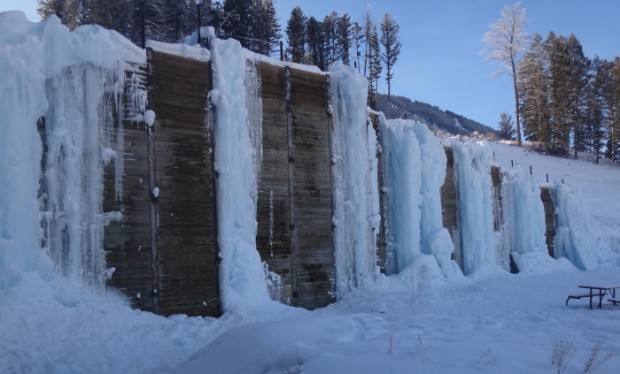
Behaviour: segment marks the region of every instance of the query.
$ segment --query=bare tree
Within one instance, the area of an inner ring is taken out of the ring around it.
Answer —
[[[503,65],[503,69],[499,72],[504,72],[511,76],[513,80],[513,84],[515,100],[515,119],[517,135],[517,142],[521,146],[521,135],[519,109],[519,93],[517,87],[517,71],[516,67],[519,59],[527,48],[528,38],[524,30],[526,18],[526,10],[521,5],[519,1],[511,5],[505,6],[502,11],[500,19],[496,22],[490,25],[490,30],[484,34],[483,40],[486,44],[487,48],[481,52],[486,55],[486,60],[494,60]]]

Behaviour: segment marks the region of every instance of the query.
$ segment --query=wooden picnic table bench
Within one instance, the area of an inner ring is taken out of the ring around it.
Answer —
[[[598,296],[598,309],[602,309],[602,301],[605,295],[609,293],[611,297],[609,300],[615,305],[620,302],[620,299],[616,299],[616,289],[620,288],[620,286],[605,287],[601,286],[578,285],[579,288],[589,289],[589,293],[578,294],[568,295],[566,302],[567,306],[569,300],[574,299],[589,298],[589,306],[591,310],[593,306],[593,298]]]

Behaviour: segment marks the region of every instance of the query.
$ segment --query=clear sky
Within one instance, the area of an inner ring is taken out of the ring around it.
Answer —
[[[515,1],[503,0],[274,0],[280,24],[285,25],[293,8],[298,5],[304,10],[304,14],[321,19],[333,10],[340,14],[348,13],[354,21],[360,22],[367,7],[378,24],[386,11],[400,24],[402,52],[396,65],[392,93],[428,103],[455,112],[496,128],[500,112],[514,113],[512,85],[509,77],[505,75],[492,77],[498,66],[484,59],[479,53],[485,47],[482,41],[483,34],[489,29],[489,25],[499,19],[502,8]],[[527,9],[528,21],[526,31],[530,33],[539,32],[545,37],[550,30],[561,35],[575,34],[583,46],[586,56],[592,58],[596,55],[606,59],[612,59],[620,55],[620,0],[521,0],[522,5]],[[24,10],[29,20],[39,20],[36,12],[37,0],[0,0],[0,11],[15,9]],[[387,91],[385,83],[380,81],[379,91]]]

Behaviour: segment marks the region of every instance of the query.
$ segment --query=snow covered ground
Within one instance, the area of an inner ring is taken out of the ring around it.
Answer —
[[[424,275],[424,266],[391,277],[379,279],[374,286],[347,294],[340,302],[316,311],[301,310],[269,302],[235,314],[227,314],[220,319],[177,316],[166,318],[130,309],[112,290],[100,298],[52,274],[44,276],[37,272],[16,273],[16,286],[0,291],[0,371],[10,373],[151,373],[155,372],[202,373],[452,373],[474,372],[513,373],[544,373],[559,372],[552,362],[554,351],[566,351],[566,373],[585,372],[584,365],[599,346],[598,362],[605,360],[594,372],[615,373],[620,362],[620,341],[617,328],[620,308],[605,304],[602,310],[589,310],[586,300],[571,301],[568,307],[564,305],[567,294],[577,292],[578,284],[620,285],[620,263],[616,260],[593,271],[551,270],[545,274],[509,274],[502,271],[452,282]],[[545,165],[558,176],[570,175],[571,183],[582,188],[585,200],[594,212],[610,212],[600,217],[610,221],[619,204],[614,199],[620,180],[620,169],[573,160],[541,156],[512,146],[492,143],[497,161],[508,160],[544,172]]]

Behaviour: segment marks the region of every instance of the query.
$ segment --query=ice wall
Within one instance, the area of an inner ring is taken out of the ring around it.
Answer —
[[[490,173],[491,150],[485,143],[476,141],[464,143],[454,140],[450,143],[454,152],[455,172],[458,191],[458,225],[463,263],[463,273],[466,275],[496,267],[494,238],[493,231],[493,217],[492,184]]]
[[[36,24],[27,21],[21,12],[0,12],[0,58],[2,90],[0,94],[0,235],[0,276],[0,283],[6,284],[19,279],[14,274],[36,270],[47,274],[51,268],[49,257],[43,256],[42,245],[50,253],[58,269],[79,284],[86,284],[100,290],[102,285],[101,229],[106,219],[101,212],[101,167],[104,160],[109,160],[116,155],[107,148],[104,153],[101,139],[106,120],[112,118],[100,104],[106,91],[117,94],[122,86],[123,73],[120,67],[122,61],[142,62],[145,58],[142,51],[118,34],[95,26],[81,27],[70,33],[54,15],[47,22]],[[37,120],[45,116],[44,138],[48,149],[48,156],[42,160],[42,144],[37,128]],[[42,167],[46,169],[45,175],[41,175]],[[36,199],[41,191],[41,200]]]
[[[219,40],[211,37],[211,52],[213,75],[213,90],[209,93],[215,107],[216,124],[215,131],[215,169],[218,176],[217,181],[218,238],[221,258],[220,273],[220,284],[222,305],[225,312],[241,310],[246,306],[270,300],[267,290],[263,268],[256,246],[257,223],[256,219],[257,187],[257,166],[261,163],[256,159],[260,155],[253,136],[261,132],[256,128],[252,128],[248,108],[255,107],[246,101],[246,93],[252,88],[246,88],[246,62],[241,44],[233,39]]]
[[[592,219],[587,207],[583,205],[580,191],[572,189],[568,184],[555,183],[552,195],[556,211],[556,233],[554,241],[555,258],[565,257],[578,268],[584,270],[590,270],[601,264],[609,262],[611,252],[609,241],[604,231]]]
[[[45,137],[47,149],[45,163],[43,198],[45,211],[44,218],[44,233],[47,238],[48,249],[58,271],[77,284],[85,283],[97,290],[103,290],[105,283],[105,258],[102,250],[103,228],[106,217],[102,214],[103,164],[123,151],[116,146],[104,148],[105,133],[112,133],[113,120],[107,113],[115,110],[114,102],[105,102],[105,90],[115,92],[116,70],[105,70],[88,63],[67,67],[46,82],[46,91],[49,105],[45,117]]]
[[[22,12],[5,12],[0,14],[0,80],[2,87],[0,93],[0,289],[9,287],[19,281],[20,273],[44,268],[51,269],[49,259],[45,257],[40,249],[41,232],[40,227],[38,193],[42,147],[36,124],[47,105],[44,87],[45,74],[43,42],[33,34],[42,28],[27,21]]]
[[[457,264],[449,258],[454,250],[449,233],[443,227],[442,220],[440,191],[445,179],[446,159],[444,149],[440,142],[428,129],[425,125],[405,120],[386,120],[380,115],[382,125],[383,151],[384,162],[386,166],[386,185],[389,203],[388,216],[388,273],[400,272],[417,260],[428,263],[424,256],[432,256],[444,277],[452,277],[461,274]]]
[[[511,169],[503,170],[501,187],[502,195],[502,225],[497,248],[501,250],[498,257],[499,266],[506,270],[510,269],[508,256],[511,254],[520,272],[526,272],[537,271],[541,265],[548,266],[552,260],[549,256],[545,238],[546,225],[544,207],[540,195],[540,188],[532,176],[525,172],[520,167],[516,167]]]
[[[378,270],[376,264],[376,233],[378,229],[378,203],[373,206],[373,201],[378,202],[378,190],[372,188],[371,163],[376,157],[376,137],[368,132],[367,105],[367,81],[352,68],[338,62],[330,70],[333,123],[332,142],[334,205],[334,241],[337,293],[341,296],[355,287],[367,285],[373,282]]]
[[[421,234],[420,229],[422,199],[420,192],[422,181],[422,162],[420,145],[413,129],[413,122],[404,120],[386,120],[381,113],[380,118],[383,143],[383,155],[386,168],[386,187],[388,195],[389,207],[388,225],[390,229],[388,233],[386,269],[389,274],[398,273],[414,261],[420,253]]]

